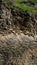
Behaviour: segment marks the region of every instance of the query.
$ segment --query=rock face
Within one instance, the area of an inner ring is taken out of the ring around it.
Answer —
[[[33,37],[29,37],[25,35],[22,33],[21,32],[18,36],[17,32],[15,36],[12,32],[12,34],[4,36],[0,36],[1,37],[0,42],[0,65],[19,65],[17,64],[22,65],[37,65],[37,42],[35,42]]]
[[[22,11],[21,9],[18,10],[17,8],[13,7],[12,8],[8,6],[8,5],[3,3],[2,6],[2,12],[0,20],[0,31],[1,29],[3,33],[4,32],[7,31],[5,30],[10,31],[12,28],[12,30],[15,29],[15,30],[18,29],[22,31],[23,33],[28,34],[25,32],[28,32],[32,35],[34,35],[36,30],[35,29],[36,26],[35,25],[36,22],[35,15],[26,11]],[[37,17],[37,16],[36,15],[36,17]],[[2,22],[1,23],[1,21],[2,21]],[[2,30],[2,29],[3,29],[4,30]]]
[[[33,35],[34,36],[35,32],[35,28],[34,30],[35,26],[35,20],[33,16],[32,18],[32,13],[28,13],[27,11],[22,11],[21,9],[17,10],[19,9],[13,7],[12,8],[10,7],[6,4],[2,4],[2,12],[0,18],[0,65],[37,65],[37,41],[34,40],[34,37],[31,36],[29,37],[28,35]],[[25,35],[26,33],[27,35]],[[2,34],[3,34],[3,35],[2,36]]]

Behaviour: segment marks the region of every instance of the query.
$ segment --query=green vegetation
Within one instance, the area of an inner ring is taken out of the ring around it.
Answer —
[[[12,6],[12,5],[19,8],[20,8],[25,11],[26,10],[30,12],[37,12],[37,8],[34,8],[31,6],[26,5],[21,3],[21,4],[19,3],[25,1],[23,0],[15,0],[17,1],[13,2],[14,3],[10,5]],[[10,0],[3,0],[4,2],[9,3]],[[37,2],[37,0],[30,0],[28,1]]]
[[[30,0],[28,1],[37,2],[37,0]]]
[[[18,2],[23,2],[25,0],[15,0]],[[37,2],[37,0],[27,0],[33,2]]]
[[[20,5],[20,1],[21,2],[25,0],[17,0],[17,1],[13,3],[13,5],[22,9],[25,11],[26,10],[30,12],[37,12],[37,9],[27,5],[22,4],[22,2]],[[33,2],[34,2],[34,0],[32,0]],[[35,2],[37,1],[35,0],[35,1]]]
[[[26,10],[30,12],[37,12],[37,9],[33,8],[33,7],[22,4],[14,3],[13,5],[22,9],[25,11]]]

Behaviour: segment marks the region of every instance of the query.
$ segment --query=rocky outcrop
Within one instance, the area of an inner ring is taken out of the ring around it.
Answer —
[[[36,34],[35,33],[35,26],[36,20],[35,15],[26,11],[22,11],[21,9],[18,10],[17,8],[8,6],[8,5],[3,3],[2,6],[2,13],[0,21],[0,30],[4,31],[3,32],[7,30],[10,31],[11,29],[11,32],[14,28],[17,32],[18,29],[22,31],[23,33],[28,34],[26,33],[27,31],[32,35]],[[2,21],[2,22],[1,23],[1,21]]]
[[[34,36],[35,32],[35,22],[36,22],[33,16],[32,18],[32,15],[34,14],[30,13],[26,12],[28,11],[23,11],[20,9],[18,10],[17,8],[13,7],[12,8],[6,4],[2,4],[2,9],[1,10],[2,12],[0,18],[0,65],[37,65],[37,38],[36,41],[35,41],[34,37],[31,36],[29,37],[28,35],[33,35]],[[2,35],[1,36],[1,34],[2,34]],[[25,34],[26,34],[26,35],[25,36]]]
[[[3,65],[19,65],[17,64],[22,65],[37,65],[37,42],[35,42],[33,37],[31,37],[27,36],[22,33],[21,32],[18,36],[17,32],[15,36],[12,32],[12,34],[3,36],[0,36],[1,37],[0,42],[0,64]]]

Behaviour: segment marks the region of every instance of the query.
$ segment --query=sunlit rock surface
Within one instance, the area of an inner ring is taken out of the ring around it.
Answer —
[[[25,65],[37,65],[37,41],[35,41],[33,37],[30,36],[30,37],[26,35],[22,34],[24,33],[16,34],[12,34],[14,33],[4,36],[0,35],[0,64],[3,65],[7,65],[11,64],[16,65],[14,64],[19,65],[17,64],[22,65],[22,64]]]

